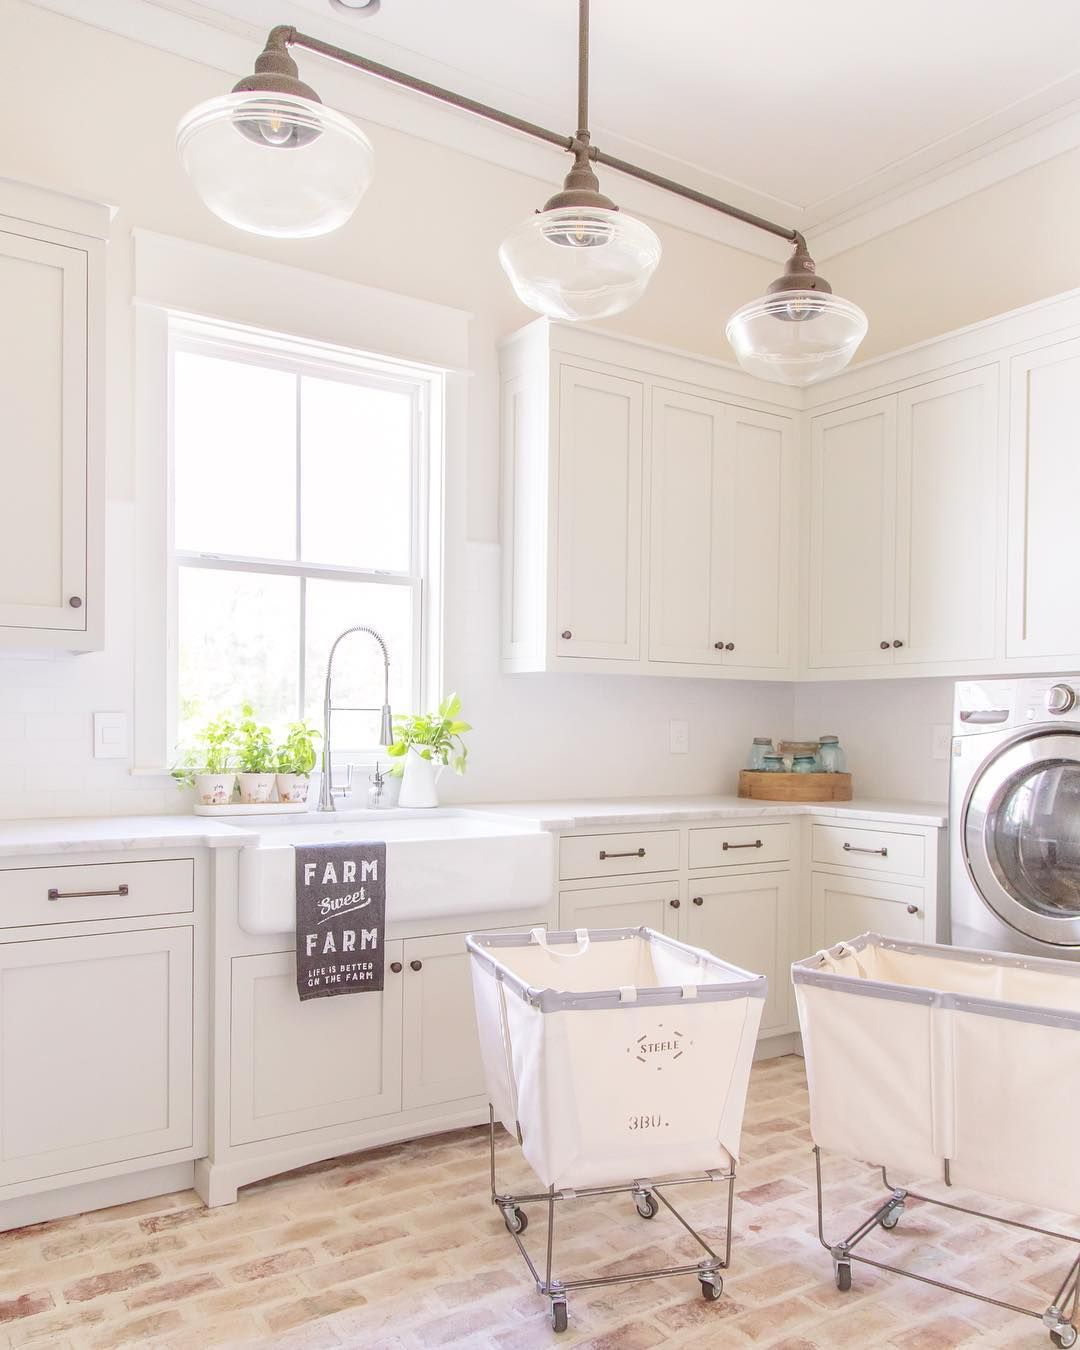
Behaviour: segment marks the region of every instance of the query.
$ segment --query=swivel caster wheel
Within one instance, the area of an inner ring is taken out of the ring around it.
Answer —
[[[699,1276],[702,1297],[707,1301],[717,1301],[723,1293],[723,1280],[719,1274],[711,1273],[706,1273]]]
[[[564,1297],[551,1300],[551,1323],[554,1333],[561,1333],[567,1331],[568,1319],[567,1303]]]
[[[528,1226],[528,1218],[525,1212],[518,1206],[502,1210],[505,1225],[511,1234],[522,1234]]]
[[[850,1262],[837,1261],[834,1265],[834,1276],[837,1289],[842,1292],[846,1292],[850,1290],[852,1281]]]
[[[903,1212],[904,1204],[902,1200],[893,1205],[885,1212],[880,1220],[880,1224],[883,1229],[890,1230],[894,1229],[897,1225]]]
[[[659,1205],[654,1195],[650,1192],[643,1192],[635,1195],[635,1203],[638,1214],[645,1220],[652,1220],[659,1211]]]
[[[1050,1331],[1050,1339],[1054,1346],[1059,1347],[1072,1347],[1076,1344],[1078,1337],[1078,1332],[1073,1326],[1067,1326],[1058,1331]]]

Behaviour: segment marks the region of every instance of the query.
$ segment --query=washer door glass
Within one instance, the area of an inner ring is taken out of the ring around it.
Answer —
[[[972,788],[965,816],[964,840],[968,867],[983,898],[998,915],[1017,930],[1037,940],[1068,946],[1080,945],[1080,734],[1056,731],[1036,734],[1005,747],[983,767]]]

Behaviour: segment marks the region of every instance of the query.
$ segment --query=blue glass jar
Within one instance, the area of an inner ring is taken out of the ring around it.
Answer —
[[[765,767],[764,759],[767,754],[773,751],[773,743],[770,737],[754,737],[747,763],[747,769],[751,771],[763,771]]]
[[[792,773],[809,774],[814,773],[818,771],[817,759],[815,755],[807,753],[808,754],[797,754],[793,756]]]
[[[785,772],[785,768],[784,757],[777,752],[773,752],[764,754],[763,759],[762,771],[767,772]]]
[[[820,747],[818,753],[818,758],[822,772],[839,773],[846,772],[846,755],[836,735],[822,735],[820,739]]]

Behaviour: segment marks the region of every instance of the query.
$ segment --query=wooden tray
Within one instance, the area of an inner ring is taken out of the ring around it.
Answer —
[[[739,775],[738,797],[772,801],[807,802],[847,801],[853,799],[852,778],[849,773],[780,773],[742,770]]]

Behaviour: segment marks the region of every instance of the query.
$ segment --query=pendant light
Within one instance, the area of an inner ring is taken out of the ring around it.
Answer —
[[[592,144],[588,126],[589,0],[578,0],[578,130],[569,136],[283,25],[272,29],[252,75],[241,80],[229,95],[200,104],[181,121],[176,139],[182,161],[208,208],[234,226],[265,235],[299,237],[322,234],[343,224],[355,210],[373,176],[374,158],[370,141],[350,119],[324,106],[313,89],[301,81],[288,48],[295,46],[571,153],[574,161],[562,187],[541,210],[510,232],[499,249],[500,262],[522,302],[541,314],[564,320],[597,319],[620,313],[642,296],[662,256],[659,239],[645,223],[624,214],[600,189],[594,166],[601,165],[788,241],[795,248],[783,275],[770,285],[766,295],[739,308],[725,329],[742,368],[760,377],[792,385],[809,385],[846,367],[868,329],[866,315],[855,305],[834,295],[815,267],[801,233],[605,152]],[[379,0],[338,0],[352,12],[377,12]]]
[[[209,100],[192,109],[178,126],[177,145],[181,160],[206,206],[229,224],[259,234],[284,237],[309,237],[335,230],[351,216],[374,176],[374,151],[366,135],[350,119],[324,106],[314,90],[298,78],[298,66],[288,54],[285,35],[293,30],[273,29],[251,75],[240,80],[229,95]]]
[[[769,285],[766,295],[742,306],[729,319],[725,332],[741,366],[751,374],[789,385],[806,386],[839,372],[846,367],[869,329],[866,314],[854,303],[833,295],[831,285],[818,275],[804,238],[796,233],[794,250],[782,276]]]

